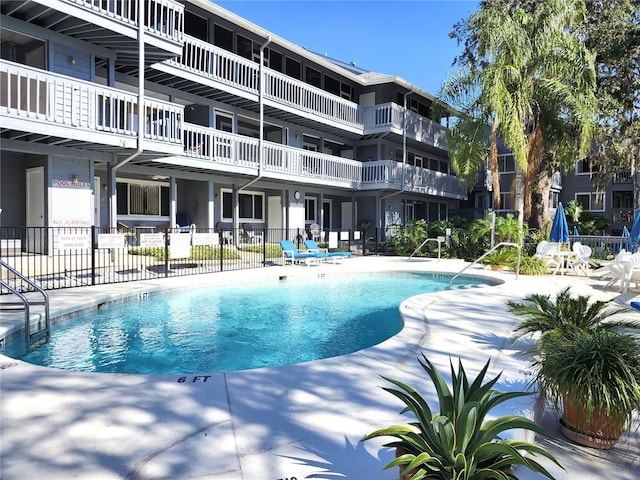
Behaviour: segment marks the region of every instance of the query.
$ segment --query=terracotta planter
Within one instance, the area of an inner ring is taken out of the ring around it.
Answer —
[[[503,266],[501,265],[491,265],[491,270],[496,271],[501,271],[503,270]]]
[[[573,400],[563,396],[563,414],[560,420],[560,430],[563,435],[575,442],[579,444],[595,448],[604,449],[609,449],[614,446],[622,433],[624,426],[626,415],[620,414],[614,416],[608,415],[602,411],[594,411],[589,419],[587,420],[586,408]]]

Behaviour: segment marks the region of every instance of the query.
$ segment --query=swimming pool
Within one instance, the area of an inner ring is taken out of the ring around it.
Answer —
[[[34,364],[75,371],[150,374],[182,374],[229,371],[278,366],[344,355],[378,344],[396,334],[403,328],[398,307],[402,301],[414,295],[444,290],[448,287],[450,275],[406,272],[361,275],[352,274],[288,279],[259,285],[234,285],[187,289],[177,292],[143,295],[135,301],[111,305],[54,325],[50,342],[20,359]],[[456,288],[486,285],[489,280],[466,276]],[[5,353],[11,357],[11,345]]]

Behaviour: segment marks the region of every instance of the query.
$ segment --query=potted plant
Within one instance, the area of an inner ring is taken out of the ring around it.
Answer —
[[[493,251],[481,259],[481,263],[485,265],[490,265],[493,271],[500,271],[505,266],[510,266],[514,264],[517,257],[517,253],[510,249],[501,248]]]
[[[549,295],[534,294],[528,295],[523,302],[507,301],[509,311],[525,318],[516,330],[521,335],[540,333],[537,343],[537,357],[531,362],[535,372],[535,380],[553,408],[559,412],[562,408],[561,432],[569,438],[584,445],[601,448],[611,448],[620,436],[625,425],[630,426],[632,411],[640,405],[640,346],[637,338],[631,335],[631,330],[640,328],[640,322],[622,317],[632,309],[602,301],[593,301],[588,295],[572,295],[569,288],[564,288],[557,296],[554,302]]]
[[[405,425],[395,425],[377,430],[363,437],[362,441],[387,435],[396,439],[384,445],[396,449],[396,458],[383,468],[387,469],[399,466],[402,480],[477,478],[488,478],[505,480],[517,478],[510,467],[521,464],[551,479],[552,475],[531,456],[542,455],[559,465],[556,459],[542,447],[529,442],[500,438],[506,430],[523,429],[544,435],[542,428],[530,419],[516,415],[509,415],[486,421],[487,415],[497,406],[506,401],[529,394],[529,392],[499,392],[493,388],[501,375],[484,382],[489,365],[489,360],[475,379],[470,382],[460,361],[456,370],[451,362],[452,389],[450,389],[442,375],[423,354],[420,364],[433,383],[438,397],[440,412],[434,414],[422,394],[413,387],[399,381],[382,377],[399,388],[383,388],[406,404],[400,414],[409,413],[416,418]]]
[[[632,311],[629,307],[619,306],[600,300],[594,301],[589,295],[573,295],[569,286],[557,293],[555,301],[551,300],[551,295],[537,294],[528,294],[523,301],[508,301],[507,305],[510,312],[524,318],[516,330],[520,337],[529,334],[540,333],[541,337],[538,343],[539,347],[543,347],[546,335],[550,332],[559,332],[565,335],[579,331],[597,328],[614,330],[621,329],[640,329],[640,322],[621,317],[621,315]]]
[[[548,335],[538,360],[534,363],[535,379],[551,405],[558,411],[562,407],[560,431],[568,438],[582,445],[604,449],[613,447],[621,435],[625,427],[630,428],[632,424],[632,412],[640,407],[640,338],[614,330],[597,328],[574,332],[567,337],[559,333]]]

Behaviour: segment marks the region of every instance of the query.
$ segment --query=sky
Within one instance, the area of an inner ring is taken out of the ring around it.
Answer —
[[[433,95],[437,94],[448,73],[453,70],[452,62],[462,49],[449,35],[455,23],[468,17],[478,6],[478,1],[455,0],[254,0],[213,1],[224,8],[290,42],[319,54],[324,54],[347,63],[355,62],[356,66],[370,71],[397,76]]]

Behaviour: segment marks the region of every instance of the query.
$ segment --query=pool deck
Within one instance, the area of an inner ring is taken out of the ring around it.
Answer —
[[[383,375],[413,384],[433,401],[434,394],[417,361],[421,351],[444,373],[448,373],[449,359],[461,358],[469,376],[474,376],[489,358],[491,376],[503,372],[497,388],[504,390],[524,389],[530,377],[527,357],[522,351],[533,342],[529,339],[511,342],[517,319],[508,313],[505,302],[533,292],[554,294],[568,285],[573,291],[624,304],[640,299],[637,290],[624,295],[604,288],[604,282],[595,276],[579,277],[572,275],[535,277],[493,272],[474,267],[464,273],[485,275],[505,280],[503,285],[468,289],[455,289],[411,298],[400,306],[405,326],[399,334],[378,345],[346,356],[275,368],[194,375],[139,375],[76,373],[35,366],[0,355],[0,476],[3,480],[150,479],[300,480],[305,479],[398,479],[397,469],[381,470],[392,459],[392,451],[380,447],[385,441],[358,442],[365,434],[382,427],[403,422],[398,401],[380,388]],[[68,312],[80,305],[94,306],[99,303],[162,288],[272,279],[286,276],[289,282],[300,276],[390,270],[458,272],[465,264],[455,260],[410,260],[403,258],[369,257],[348,259],[338,265],[272,267],[256,270],[50,291],[52,315]],[[540,419],[550,438],[527,437],[552,450],[566,470],[548,465],[557,480],[636,480],[640,478],[640,435],[638,431],[620,440],[613,450],[601,451],[578,446],[560,436],[554,414],[536,409],[534,395],[506,403],[496,414],[517,413]],[[24,320],[5,311],[0,314],[0,338]],[[546,478],[521,467],[515,474],[522,480]]]

